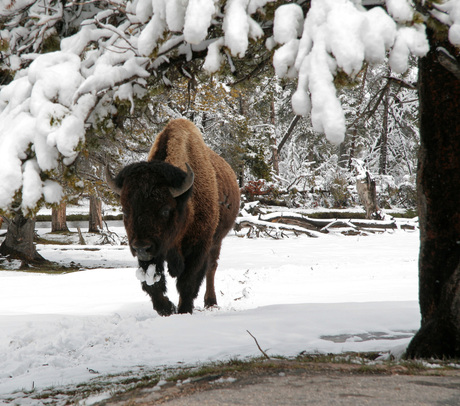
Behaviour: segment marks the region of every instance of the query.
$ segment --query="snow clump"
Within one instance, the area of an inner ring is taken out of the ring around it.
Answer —
[[[203,65],[203,69],[209,73],[213,73],[217,72],[220,68],[224,60],[223,56],[220,51],[223,45],[224,47],[224,39],[222,37],[211,43],[208,47],[208,53],[206,57]]]
[[[154,264],[150,264],[147,269],[146,271],[141,267],[139,267],[136,271],[136,277],[139,281],[143,282],[147,282],[145,283],[150,286],[157,282],[161,280],[161,274],[156,272],[156,267]]]
[[[284,44],[301,36],[303,29],[303,24],[304,20],[303,15],[303,11],[301,7],[295,4],[286,4],[288,5],[283,5],[277,8],[275,12],[275,16],[273,32],[275,41],[280,44]]]
[[[437,4],[436,7],[432,12],[433,15],[442,22],[450,26],[448,34],[449,41],[456,46],[460,46],[460,2],[457,0],[448,0],[441,4]]]
[[[72,110],[72,96],[83,79],[80,73],[80,57],[63,51],[39,55],[25,72],[23,77],[3,87],[0,96],[0,172],[4,178],[0,188],[0,207],[5,208],[9,207],[17,191],[21,189],[23,201],[20,208],[26,213],[35,208],[44,191],[40,175],[42,171],[51,171],[57,168],[60,154],[63,158],[65,164],[71,164],[77,156],[76,148],[84,139],[83,121],[86,108]],[[46,193],[45,200],[49,203],[56,203],[56,197],[61,194],[53,187],[53,193]]]
[[[189,4],[186,11],[185,17],[184,36],[186,41],[192,44],[198,44],[206,38],[208,28],[211,24],[212,18],[216,11],[216,6],[213,1],[199,0],[190,0]]]
[[[414,12],[411,0],[386,0],[386,6],[389,13],[394,19],[395,21],[405,23],[403,22],[408,22],[412,21]]]

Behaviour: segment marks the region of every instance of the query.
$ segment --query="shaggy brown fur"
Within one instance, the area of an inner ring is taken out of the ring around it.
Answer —
[[[144,247],[154,253],[154,258],[144,261],[139,260],[140,265],[145,269],[151,264],[155,264],[158,273],[163,271],[162,265],[165,260],[168,264],[168,270],[171,275],[177,277],[177,287],[180,297],[178,309],[179,313],[192,312],[193,304],[204,276],[206,277],[205,307],[217,304],[214,286],[214,276],[221,247],[222,240],[231,228],[239,210],[239,190],[234,172],[224,160],[205,145],[201,134],[194,124],[184,118],[171,121],[157,137],[148,156],[148,162],[131,165],[120,172],[115,181],[121,191],[121,201],[125,214],[125,225],[133,254],[136,255],[136,247]],[[150,286],[143,282],[143,289],[151,296],[154,307],[161,315],[168,315],[174,311],[174,307],[165,295],[166,289],[164,276],[160,281]],[[173,198],[168,187],[178,187],[185,178],[186,164],[190,166],[194,173],[193,187],[183,195]],[[162,218],[165,207],[169,217]]]

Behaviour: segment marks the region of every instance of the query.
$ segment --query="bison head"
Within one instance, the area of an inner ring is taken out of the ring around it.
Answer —
[[[172,165],[162,161],[152,161],[132,164],[126,167],[113,179],[107,167],[106,172],[107,182],[113,191],[119,195],[124,217],[124,222],[132,254],[137,257],[141,266],[146,268],[150,263],[161,265],[171,252],[175,250],[174,244],[186,226],[187,202],[191,195],[194,178],[194,173],[186,163],[187,173]]]

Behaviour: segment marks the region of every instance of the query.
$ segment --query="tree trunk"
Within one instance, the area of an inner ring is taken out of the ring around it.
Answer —
[[[345,134],[344,141],[339,145],[338,150],[338,166],[343,169],[347,168],[348,165],[351,160],[350,150],[349,146],[349,142],[350,136],[347,134]]]
[[[99,233],[103,229],[102,216],[102,204],[101,200],[97,197],[91,194],[90,198],[89,229],[88,231],[94,233]]]
[[[421,328],[410,343],[407,352],[407,357],[435,357],[460,358],[460,79],[443,67],[437,58],[438,46],[441,45],[458,58],[454,48],[445,43],[437,44],[432,33],[428,31],[431,51],[420,61],[419,78],[420,106],[420,128],[421,144],[417,178],[420,227],[419,285],[419,295],[421,314]]]
[[[371,178],[369,172],[366,172],[366,179],[357,179],[357,183],[356,186],[359,197],[366,211],[366,219],[376,219],[381,220],[380,211],[377,201],[376,189],[376,185],[375,180]]]
[[[281,141],[278,146],[277,149],[278,156],[279,156],[283,147],[291,135],[295,127],[299,120],[300,120],[301,116],[297,115],[296,115],[291,122]]]
[[[383,120],[382,131],[380,141],[380,149],[379,170],[379,174],[386,175],[387,169],[387,163],[388,141],[388,124],[389,104],[390,82],[389,82],[384,90],[383,103],[384,101],[383,108],[384,108],[383,115]]]
[[[272,126],[273,130],[273,131],[270,135],[270,143],[272,150],[272,159],[273,169],[275,173],[275,174],[279,175],[279,158],[278,149],[276,145],[276,116],[274,98],[274,94],[272,93],[271,105],[270,114],[270,122]]]
[[[23,261],[23,264],[32,264],[41,263],[46,261],[36,250],[34,243],[35,220],[24,217],[22,214],[16,214],[14,218],[9,223],[7,233],[4,241],[0,247],[0,255],[8,256],[14,259],[18,259]]]
[[[68,228],[66,222],[66,202],[62,201],[59,206],[58,208],[53,208],[52,211],[52,224],[51,231],[54,232],[68,231]]]

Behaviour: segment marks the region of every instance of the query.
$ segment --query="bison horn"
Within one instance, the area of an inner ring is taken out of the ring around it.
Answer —
[[[194,181],[194,173],[188,164],[186,162],[187,172],[186,177],[183,182],[180,186],[176,188],[170,187],[169,189],[173,197],[175,198],[183,194],[189,190],[192,186]]]
[[[107,165],[105,168],[105,175],[107,184],[112,191],[116,194],[119,195],[121,195],[121,188],[117,186],[115,181],[111,174],[109,166]]]

